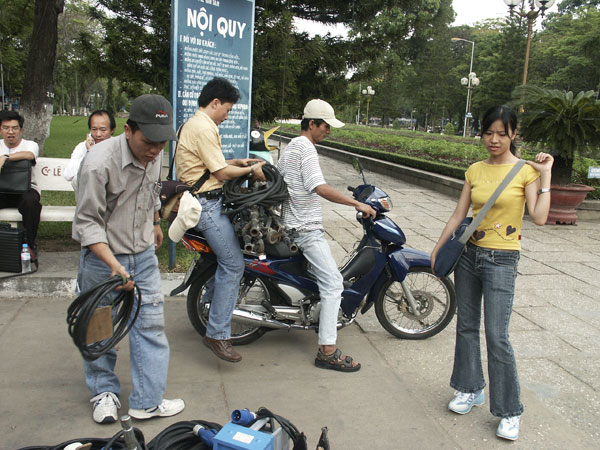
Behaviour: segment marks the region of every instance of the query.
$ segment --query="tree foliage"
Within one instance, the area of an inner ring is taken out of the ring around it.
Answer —
[[[575,95],[572,91],[565,91],[543,88],[531,85],[526,85],[515,90],[514,99],[514,105],[523,104],[524,111],[521,115],[520,132],[524,140],[540,144],[554,154],[556,161],[553,167],[553,181],[558,184],[569,184],[571,177],[573,161],[576,154],[586,154],[584,152],[600,147],[600,103],[597,99],[594,91],[582,91]]]
[[[33,25],[34,7],[34,3],[28,0],[12,0],[10,1],[3,1],[0,10],[0,62],[3,66],[5,94],[11,97],[13,102],[21,95],[25,70],[25,66],[29,49],[29,44]]]
[[[535,56],[531,62],[533,80],[544,86],[557,89],[579,91],[591,89],[597,89],[600,85],[600,28],[600,12],[594,8],[574,9],[572,14],[555,15],[552,19],[546,22],[546,28],[538,35],[532,51]]]

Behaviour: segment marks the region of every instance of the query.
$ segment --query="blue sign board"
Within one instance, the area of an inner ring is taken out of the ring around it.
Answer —
[[[247,157],[250,125],[251,83],[254,13],[254,0],[172,0],[171,73],[171,99],[174,109],[174,118],[177,128],[194,114],[197,108],[197,100],[204,85],[214,77],[223,77],[232,82],[240,91],[241,98],[229,114],[229,118],[219,126],[223,152],[226,159]]]
[[[588,170],[588,178],[600,178],[600,167],[589,167]]]

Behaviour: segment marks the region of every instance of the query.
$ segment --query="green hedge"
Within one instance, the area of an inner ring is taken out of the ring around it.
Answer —
[[[396,163],[415,168],[456,178],[463,181],[466,169],[473,163],[488,158],[488,152],[478,139],[458,139],[453,136],[435,135],[404,130],[400,132],[392,129],[358,127],[350,125],[340,129],[332,129],[329,139],[322,141],[324,145],[354,153]],[[588,167],[600,165],[599,161],[581,156],[574,161],[572,183],[584,184],[597,188],[588,195],[587,199],[600,199],[600,179],[587,179]],[[278,124],[282,126],[279,131],[282,135],[293,138],[299,135],[299,125]],[[524,146],[523,155],[524,159],[532,159],[536,153],[535,149]]]

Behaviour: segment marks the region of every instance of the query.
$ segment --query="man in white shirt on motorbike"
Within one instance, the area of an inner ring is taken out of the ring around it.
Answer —
[[[304,110],[300,136],[291,140],[277,165],[288,187],[289,199],[284,202],[282,210],[282,217],[286,227],[296,229],[298,236],[294,240],[310,264],[309,270],[317,279],[321,301],[321,309],[319,319],[319,348],[315,362],[316,367],[346,372],[354,372],[362,367],[349,356],[343,354],[337,347],[337,323],[343,285],[343,280],[325,237],[322,218],[321,197],[332,202],[352,206],[366,216],[376,217],[375,211],[369,206],[341,193],[326,183],[321,170],[315,145],[325,139],[330,132],[330,127],[339,128],[345,125],[336,118],[333,108],[326,101],[315,99],[308,102]]]

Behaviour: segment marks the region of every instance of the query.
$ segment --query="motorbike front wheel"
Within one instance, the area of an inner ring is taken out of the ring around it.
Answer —
[[[205,336],[207,327],[214,283],[214,273],[206,273],[192,283],[187,296],[187,310],[189,319],[196,330],[201,336]],[[263,301],[269,302],[270,296],[267,288],[260,279],[250,280],[244,275],[240,283],[239,294],[235,309],[244,309],[259,313],[268,312],[261,306]],[[237,321],[234,316],[231,325],[231,339],[233,345],[243,345],[251,343],[261,337],[268,330],[262,327]]]
[[[412,267],[404,280],[406,285],[411,291],[418,309],[418,315],[413,311],[408,302],[404,291],[400,283],[394,280],[388,281],[381,289],[375,303],[375,310],[378,320],[385,330],[399,338],[416,340],[425,339],[435,335],[442,331],[453,318],[456,308],[456,297],[453,283],[447,278],[439,278],[431,273],[431,269],[426,267]]]

